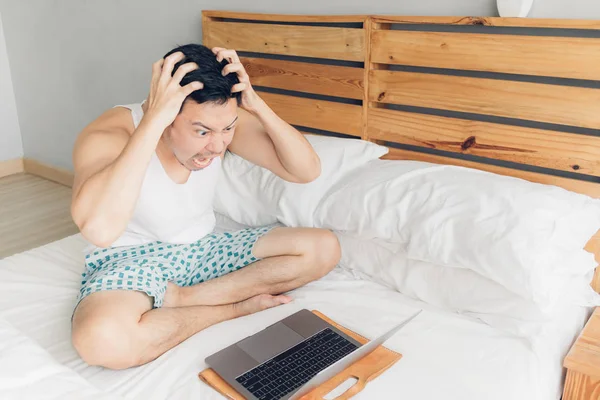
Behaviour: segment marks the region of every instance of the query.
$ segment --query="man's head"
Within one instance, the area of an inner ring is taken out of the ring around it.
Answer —
[[[165,132],[164,139],[169,147],[181,164],[190,170],[199,170],[208,166],[214,158],[221,155],[232,140],[237,118],[237,109],[241,96],[240,92],[232,93],[232,86],[240,82],[235,73],[222,76],[222,68],[229,63],[225,60],[218,62],[215,55],[210,49],[202,45],[190,44],[173,49],[166,54],[165,58],[171,54],[177,52],[183,53],[185,58],[174,66],[173,75],[181,65],[192,62],[198,65],[197,69],[185,75],[180,84],[184,86],[194,81],[199,81],[204,84],[204,88],[194,92],[186,98],[178,116]]]

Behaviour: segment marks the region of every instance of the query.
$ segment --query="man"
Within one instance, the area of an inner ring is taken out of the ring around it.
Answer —
[[[235,51],[221,48],[209,49],[200,45],[186,45],[173,50],[153,65],[149,96],[143,104],[116,107],[106,112],[84,129],[77,140],[74,151],[75,180],[73,190],[72,215],[82,234],[93,245],[86,257],[86,269],[73,320],[72,340],[77,351],[88,364],[120,369],[147,363],[202,329],[217,323],[289,302],[291,298],[281,294],[324,276],[337,264],[340,254],[338,241],[330,231],[305,228],[255,228],[224,234],[212,234],[215,223],[212,200],[224,152],[229,150],[291,182],[310,182],[320,174],[320,161],[313,149],[300,133],[277,116],[255,92]]]

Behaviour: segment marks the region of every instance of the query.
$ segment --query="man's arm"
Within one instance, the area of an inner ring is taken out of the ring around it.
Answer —
[[[239,113],[239,119],[235,135],[228,148],[234,153],[257,165],[268,169],[286,181],[298,183],[305,183],[313,181],[320,175],[320,159],[303,135],[279,117],[261,100],[264,105],[257,108],[256,112],[251,113],[242,109]]]
[[[320,175],[320,160],[312,147],[300,132],[280,118],[258,95],[251,86],[249,78],[235,51],[221,48],[212,49],[219,61],[226,58],[230,63],[223,68],[223,75],[235,72],[238,76],[240,82],[233,87],[233,91],[242,91],[242,103],[235,135],[229,146],[229,150],[253,163],[268,169],[283,179],[291,182],[304,183],[312,181]]]
[[[83,131],[75,144],[73,155],[75,174],[71,211],[73,219],[86,239],[99,247],[108,247],[124,230],[132,214],[147,167],[162,132],[161,128],[152,122],[141,123],[137,130],[130,136],[129,132],[133,131],[131,117],[126,109],[118,108],[107,112]],[[131,125],[129,131],[124,127]]]
[[[134,130],[131,118],[124,109],[110,110],[87,127],[81,134],[76,143],[73,154],[75,177],[71,210],[73,219],[86,239],[100,247],[110,246],[124,231],[132,215],[148,165],[163,132],[174,121],[187,95],[203,87],[200,82],[192,82],[184,87],[180,86],[181,79],[189,72],[198,67],[194,64],[189,63],[178,68],[176,73],[171,77],[174,65],[183,58],[183,54],[175,53],[165,59],[154,63],[150,94],[147,100],[146,112],[138,128]]]

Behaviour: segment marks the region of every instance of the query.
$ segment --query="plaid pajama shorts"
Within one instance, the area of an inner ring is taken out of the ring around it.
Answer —
[[[109,290],[126,290],[141,291],[154,298],[154,309],[162,306],[168,282],[172,282],[180,286],[190,286],[230,273],[258,260],[252,252],[254,245],[260,237],[273,228],[271,227],[245,229],[235,232],[216,233],[210,234],[192,244],[171,244],[160,242],[154,242],[137,246],[100,249],[86,256],[85,265],[86,269],[82,276],[82,285],[77,300],[77,304],[85,297],[95,292]]]

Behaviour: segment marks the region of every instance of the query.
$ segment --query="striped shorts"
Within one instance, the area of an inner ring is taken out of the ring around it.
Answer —
[[[236,232],[212,233],[192,244],[169,244],[161,242],[154,242],[137,246],[100,249],[86,256],[85,265],[86,269],[82,276],[82,285],[78,296],[77,303],[87,296],[98,291],[113,290],[130,290],[143,292],[154,299],[154,309],[162,306],[168,282],[172,282],[180,286],[191,286],[226,274],[242,268],[258,260],[251,251],[258,239],[273,227],[261,227],[244,229]]]

